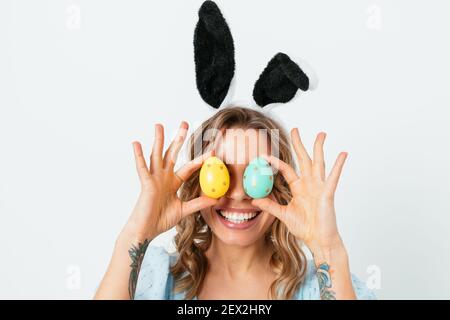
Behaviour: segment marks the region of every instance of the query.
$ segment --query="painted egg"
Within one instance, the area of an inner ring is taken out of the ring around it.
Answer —
[[[246,194],[253,198],[263,198],[267,196],[271,193],[273,186],[273,180],[274,180],[272,167],[270,165],[264,158],[258,157],[249,163],[244,172],[243,182],[243,186]]]
[[[226,166],[219,158],[215,157],[211,157],[206,159],[201,167],[199,179],[201,189],[206,196],[213,198],[217,198],[221,197],[226,194],[229,188],[230,182],[230,178],[228,170]]]

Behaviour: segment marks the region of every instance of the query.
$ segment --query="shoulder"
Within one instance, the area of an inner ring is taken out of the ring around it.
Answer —
[[[301,284],[294,297],[294,299],[299,300],[320,300],[320,294],[318,280],[316,272],[316,268],[313,260],[307,260],[307,268],[305,278],[302,284]],[[376,297],[372,290],[368,289],[366,284],[362,281],[355,275],[351,273],[352,285],[358,300],[375,300]]]
[[[156,246],[150,244],[147,249],[142,262],[136,287],[135,300],[144,300],[151,299],[155,300],[164,299],[169,299],[169,295],[171,287],[172,278],[170,274],[170,267],[174,262],[176,258],[176,254],[170,254],[165,248]]]

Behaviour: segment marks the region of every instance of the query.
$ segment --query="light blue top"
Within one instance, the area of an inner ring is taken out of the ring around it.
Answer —
[[[149,245],[142,263],[138,279],[135,295],[135,299],[140,300],[152,299],[153,300],[185,300],[184,292],[174,294],[173,291],[174,282],[173,277],[168,268],[174,264],[177,258],[177,253],[173,254],[169,254],[164,248],[155,246]],[[293,300],[320,300],[319,288],[314,262],[308,259],[306,276],[303,282],[294,296]],[[372,300],[376,299],[374,293],[366,287],[365,283],[352,274],[351,276],[354,290],[358,299],[368,300]]]

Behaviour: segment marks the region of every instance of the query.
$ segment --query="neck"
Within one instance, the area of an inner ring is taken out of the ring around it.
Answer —
[[[237,278],[250,272],[262,272],[267,270],[272,252],[269,250],[264,238],[263,238],[252,244],[247,246],[233,245],[228,245],[213,235],[211,245],[205,253],[209,261],[210,272],[217,273],[229,278]]]

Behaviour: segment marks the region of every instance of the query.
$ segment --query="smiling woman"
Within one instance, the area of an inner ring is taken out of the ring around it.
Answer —
[[[246,194],[243,184],[244,173],[250,161],[257,156],[266,156],[271,153],[271,146],[274,145],[280,158],[287,163],[293,163],[288,140],[283,131],[272,129],[282,129],[276,122],[259,112],[243,108],[225,108],[208,120],[194,133],[190,143],[190,158],[196,158],[194,146],[202,143],[203,150],[214,149],[219,158],[225,159],[231,177],[230,187],[227,194],[218,201],[216,205],[200,210],[200,215],[187,217],[178,227],[178,234],[175,240],[179,252],[185,254],[173,268],[174,275],[178,282],[177,288],[181,290],[186,289],[188,299],[200,294],[192,289],[203,287],[203,294],[198,297],[205,298],[215,293],[216,281],[232,271],[218,269],[221,263],[210,263],[209,274],[199,274],[201,270],[205,270],[204,261],[213,260],[232,260],[239,259],[242,263],[242,275],[258,260],[262,268],[255,268],[262,287],[252,283],[246,283],[246,288],[253,291],[249,296],[263,298],[269,298],[268,286],[274,296],[277,287],[284,287],[284,298],[292,296],[305,273],[306,259],[294,236],[288,232],[286,225],[280,223],[275,217],[252,202],[252,198]],[[288,186],[282,176],[278,175],[275,181],[275,187],[269,197],[286,205],[291,197]],[[180,196],[185,202],[202,194],[198,187],[198,180],[195,174],[181,188]],[[211,131],[217,134],[210,139],[203,141],[205,133]],[[198,277],[182,277],[185,271]],[[222,257],[224,251],[233,256]],[[190,252],[199,252],[191,256]],[[243,247],[248,252],[244,255]],[[231,276],[228,283],[232,281]]]
[[[222,104],[233,80],[235,64],[233,39],[228,26],[217,5],[211,1],[205,1],[199,11],[199,20],[194,33],[194,45],[197,88],[203,100],[218,111],[196,130],[189,141],[189,162],[175,173],[174,168],[178,154],[186,138],[188,124],[183,122],[175,139],[164,153],[164,130],[162,125],[156,125],[154,144],[148,166],[140,144],[133,144],[142,190],[132,215],[118,239],[111,264],[95,297],[186,299],[350,299],[372,296],[350,272],[347,253],[337,228],[334,204],[334,196],[347,153],[340,153],[330,173],[326,177],[323,148],[326,135],[322,132],[317,135],[311,159],[302,142],[297,128],[291,130],[291,140],[279,124],[259,109],[275,103],[286,103],[293,99],[299,89],[305,91],[310,89],[310,77],[285,53],[278,53],[271,59],[255,84],[253,94],[259,110]],[[171,256],[148,245],[153,238],[175,226],[178,232],[175,237],[176,255]],[[315,261],[306,261],[303,245],[311,251]],[[300,176],[295,169],[294,154],[300,166]]]
[[[96,294],[96,298],[177,299],[334,299],[375,298],[365,285],[350,273],[347,253],[337,228],[334,206],[334,195],[346,154],[340,153],[330,173],[326,178],[323,153],[324,133],[318,133],[314,146],[314,158],[310,158],[295,128],[291,133],[291,141],[277,122],[259,111],[238,107],[229,107],[221,110],[201,125],[190,138],[188,151],[191,161],[177,171],[173,170],[178,153],[186,138],[187,124],[183,122],[177,136],[163,156],[164,134],[162,125],[156,125],[154,144],[148,167],[139,143],[134,143],[137,168],[141,180],[142,190],[132,215],[120,235],[108,270]],[[244,190],[243,182],[245,170],[254,155],[264,158],[275,170],[273,191],[264,198],[253,199]],[[230,185],[226,193],[217,199],[206,197],[199,185],[200,166],[212,155],[224,160],[230,174]],[[163,249],[149,245],[152,239],[174,226],[178,229],[175,241],[177,252],[171,256]],[[297,175],[290,147],[290,142],[300,163],[301,175]],[[226,156],[235,148],[245,161],[236,162]],[[234,129],[242,130],[248,139],[238,140],[230,138]],[[304,244],[312,252],[314,260],[308,262],[302,248]],[[204,132],[215,128],[215,139],[204,139]],[[278,158],[272,155],[274,140],[278,150]],[[262,132],[271,132],[265,140],[258,134]],[[254,146],[255,152],[250,152],[249,146]],[[193,147],[200,142],[201,149]],[[267,143],[261,148],[260,140]]]

